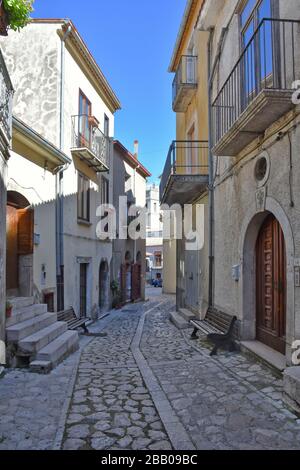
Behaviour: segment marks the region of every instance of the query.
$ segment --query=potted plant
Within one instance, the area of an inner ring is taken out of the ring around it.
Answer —
[[[8,28],[9,28],[15,31],[18,31],[27,25],[30,19],[30,14],[33,10],[32,5],[34,0],[0,0],[0,34],[6,36]]]
[[[95,116],[89,116],[88,119],[89,125],[93,128],[98,128],[100,123],[99,122]]]
[[[13,306],[12,305],[9,301],[6,301],[6,318],[11,318]]]

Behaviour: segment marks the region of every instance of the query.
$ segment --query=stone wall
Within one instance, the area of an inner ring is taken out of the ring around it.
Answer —
[[[6,268],[5,270],[6,262],[6,162],[0,150],[0,341],[5,341],[5,318],[6,314],[5,312],[6,290],[5,286],[6,282]],[[1,364],[1,357],[0,362]]]

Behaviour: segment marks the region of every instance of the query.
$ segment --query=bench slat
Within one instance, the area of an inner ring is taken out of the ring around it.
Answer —
[[[84,328],[87,331],[85,324],[87,320],[82,318],[78,318],[75,313],[73,309],[73,308],[60,312],[58,312],[57,317],[58,317],[58,321],[63,321],[67,323],[68,325],[68,329],[70,330],[74,330],[80,327]]]

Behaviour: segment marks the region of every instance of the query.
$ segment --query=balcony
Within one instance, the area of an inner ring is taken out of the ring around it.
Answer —
[[[162,177],[160,187],[160,199],[162,204],[172,205],[177,203],[182,205],[193,201],[207,190],[209,180],[208,177],[208,141],[173,141],[170,147]]]
[[[12,135],[12,104],[14,91],[12,85],[6,66],[3,56],[0,49],[0,133],[3,140],[4,140],[5,146],[9,145]]]
[[[235,156],[256,138],[262,135],[267,128],[295,106],[292,101],[292,96],[295,91],[293,84],[300,76],[300,57],[298,51],[298,46],[300,38],[300,21],[272,19],[264,19],[255,32],[214,102],[212,106],[213,134],[213,154],[219,156]]]
[[[197,77],[197,56],[182,56],[180,63],[173,82],[173,111],[175,112],[182,113],[186,112],[189,105],[196,91],[198,82]]]
[[[92,169],[97,173],[100,172],[105,172],[109,171],[110,153],[110,139],[102,133],[98,126],[98,122],[94,117],[85,115],[72,116],[72,144],[71,153],[83,161]]]

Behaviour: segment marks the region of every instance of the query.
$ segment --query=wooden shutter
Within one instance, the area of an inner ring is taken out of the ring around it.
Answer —
[[[18,212],[18,255],[28,255],[33,254],[33,243],[34,221],[34,213],[32,209],[19,209]]]

